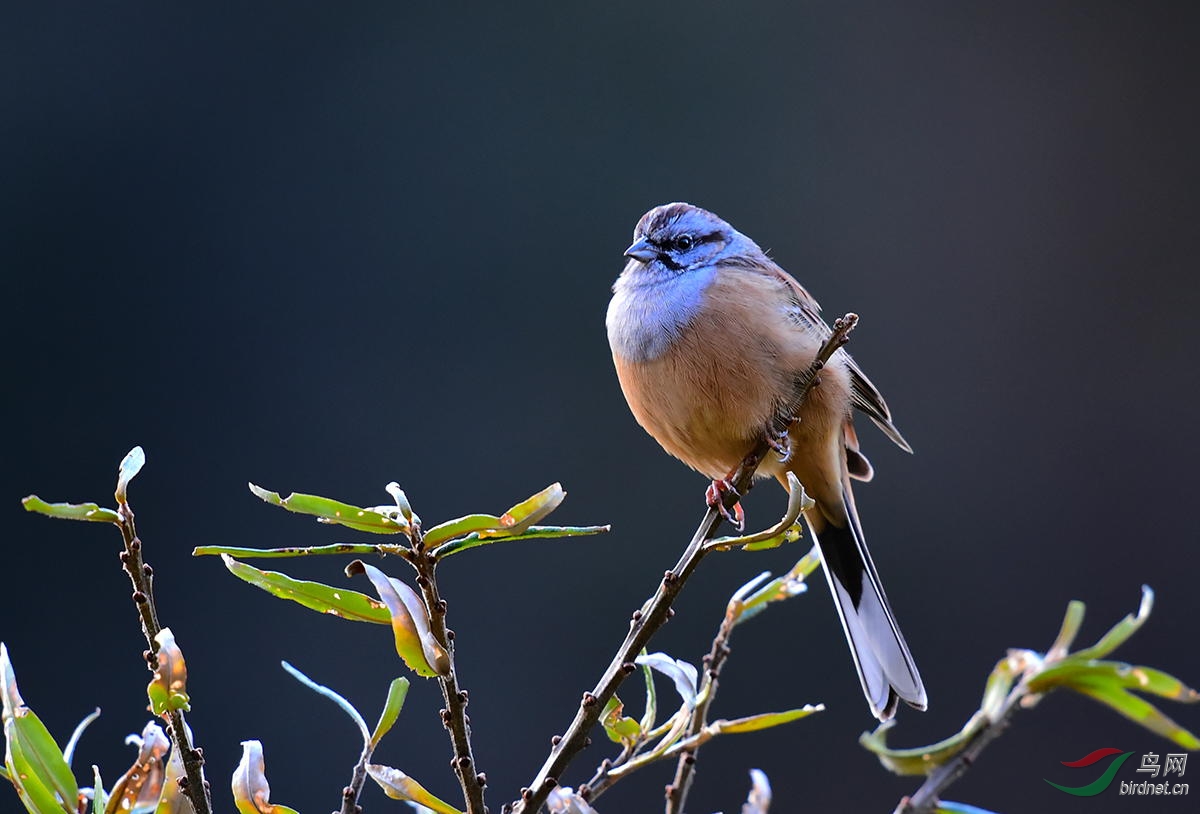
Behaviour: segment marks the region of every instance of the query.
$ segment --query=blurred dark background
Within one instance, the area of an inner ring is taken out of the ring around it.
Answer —
[[[571,492],[556,521],[614,524],[606,538],[492,547],[449,561],[442,574],[493,812],[528,781],[624,633],[627,619],[674,560],[702,514],[703,481],[663,453],[629,416],[612,371],[602,319],[635,220],[652,205],[681,198],[713,209],[765,246],[836,316],[850,309],[863,315],[851,349],[888,398],[917,454],[904,456],[866,424],[860,434],[879,475],[858,493],[866,531],[933,700],[927,715],[902,711],[892,743],[919,746],[955,732],[977,706],[985,675],[1009,647],[1048,647],[1070,598],[1088,602],[1084,642],[1136,607],[1143,582],[1159,592],[1152,621],[1118,656],[1200,682],[1193,478],[1198,230],[1197,6],[1188,3],[780,4],[775,9],[717,2],[491,5],[448,11],[426,4],[293,2],[182,6],[74,3],[8,4],[0,31],[1,264],[5,283],[4,555],[0,623],[26,699],[62,741],[95,704],[105,712],[80,745],[77,773],[98,762],[111,783],[133,758],[119,738],[146,722],[141,642],[114,530],[26,516],[19,498],[110,502],[117,461],[139,443],[150,461],[131,491],[161,604],[190,662],[194,725],[222,811],[241,739],[262,739],[275,800],[312,812],[333,810],[357,754],[356,733],[343,714],[284,675],[281,658],[347,695],[372,720],[399,665],[386,629],[323,618],[235,581],[216,559],[191,559],[193,546],[316,544],[362,537],[266,507],[245,490],[246,481],[374,505],[395,478],[427,522],[504,507],[557,479]],[[829,711],[781,730],[726,738],[703,751],[691,812],[738,811],[753,766],[771,775],[779,811],[887,812],[918,780],[890,776],[855,741],[872,724],[822,579],[811,592],[740,628],[714,713],[725,718],[822,701]],[[1017,722],[949,796],[1003,812],[1128,810],[1115,787],[1093,799],[1067,797],[1042,779],[1079,786],[1096,776],[1060,766],[1102,746],[1160,754],[1179,749],[1082,697],[1055,696]],[[785,571],[804,547],[707,560],[654,646],[696,662],[706,650],[728,594],[760,570]],[[435,684],[417,680],[399,724],[377,756],[455,800]],[[654,767],[618,786],[598,804],[602,812],[656,812],[671,767]],[[747,499],[752,525],[774,522],[785,501],[765,485]],[[271,564],[341,585],[342,560]],[[577,785],[610,750],[601,736],[563,781]],[[1156,798],[1138,810],[1194,810],[1194,801]],[[1182,724],[1200,730],[1200,710],[1163,703]],[[372,785],[367,810],[391,806]]]

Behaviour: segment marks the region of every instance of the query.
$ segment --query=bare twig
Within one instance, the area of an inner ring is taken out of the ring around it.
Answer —
[[[727,610],[713,642],[709,654],[704,657],[705,677],[699,693],[700,699],[692,713],[687,732],[689,738],[700,734],[707,723],[708,711],[718,689],[720,673],[730,652],[729,641],[738,619],[733,607]],[[674,779],[665,789],[666,804],[665,809],[666,814],[680,814],[694,778],[695,766],[699,747],[682,752],[678,760]]]
[[[125,544],[120,559],[134,589],[133,598],[149,648],[144,655],[152,672],[157,669],[159,645],[155,638],[162,629],[159,622],[153,592],[153,570],[143,559],[141,542],[137,535],[133,511],[124,494],[118,492],[119,527]],[[182,711],[173,709],[166,713],[172,739],[184,765],[185,775],[179,781],[180,789],[191,801],[195,814],[210,814],[212,810],[209,786],[203,775],[203,753],[193,745]]]
[[[666,572],[655,593],[640,610],[634,613],[629,632],[610,664],[592,691],[585,693],[574,718],[564,735],[555,740],[550,754],[529,787],[522,789],[520,799],[506,805],[504,810],[519,814],[528,814],[539,811],[572,759],[591,741],[587,734],[597,722],[605,705],[620,684],[635,669],[634,658],[672,614],[672,604],[706,552],[704,544],[713,537],[722,519],[721,512],[717,507],[710,507],[675,567]],[[777,427],[767,429],[786,429],[805,398],[817,381],[819,372],[838,349],[845,344],[858,319],[857,315],[849,313],[835,322],[829,337],[823,343],[810,367],[799,379],[787,416],[780,416]],[[753,476],[760,462],[773,447],[765,432],[754,448],[743,460],[730,479],[734,491],[725,493],[724,506],[727,511],[752,487]]]
[[[441,598],[436,579],[437,558],[425,550],[419,521],[413,521],[411,542],[414,555],[409,559],[418,574],[416,582],[421,591],[430,622],[430,631],[449,656],[449,667],[445,675],[439,675],[438,679],[446,706],[441,711],[442,723],[449,732],[453,753],[451,764],[462,788],[467,814],[485,814],[484,794],[485,778],[476,768],[472,751],[469,718],[466,713],[468,693],[459,686],[454,657],[454,633],[446,627],[447,602]]]

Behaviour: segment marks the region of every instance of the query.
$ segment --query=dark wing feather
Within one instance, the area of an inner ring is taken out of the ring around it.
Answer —
[[[853,406],[867,415],[889,439],[906,452],[913,451],[894,424],[889,409],[883,397],[850,355],[844,352],[851,378]],[[793,277],[772,263],[769,270],[784,284],[789,296],[793,318],[825,339],[832,331],[820,315],[820,305]]]

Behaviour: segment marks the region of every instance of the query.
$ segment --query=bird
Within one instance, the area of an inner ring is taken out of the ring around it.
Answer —
[[[607,311],[606,328],[620,387],[637,422],[670,454],[713,481],[708,493],[708,504],[720,507],[734,469],[765,436],[781,454],[765,456],[755,476],[775,478],[787,488],[787,472],[792,472],[815,503],[803,514],[821,554],[823,567],[869,708],[881,722],[893,717],[901,700],[919,710],[927,709],[927,696],[919,671],[897,623],[865,541],[850,482],[872,480],[874,468],[860,450],[852,413],[860,410],[901,450],[913,451],[896,427],[882,395],[843,348],[831,355],[788,428],[780,433],[779,412],[790,408],[822,343],[832,334],[815,299],[752,240],[710,211],[680,201],[651,208],[638,222]]]

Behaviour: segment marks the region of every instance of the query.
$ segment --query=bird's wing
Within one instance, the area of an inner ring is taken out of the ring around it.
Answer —
[[[884,398],[850,355],[844,352],[851,380],[851,398],[853,406],[867,415],[887,437],[903,450],[911,453],[912,449],[894,424],[888,407]],[[810,293],[790,275],[772,262],[769,266],[756,266],[756,270],[769,275],[780,282],[787,298],[788,314],[797,324],[816,333],[824,339],[831,335],[831,330],[820,315],[820,306]]]

